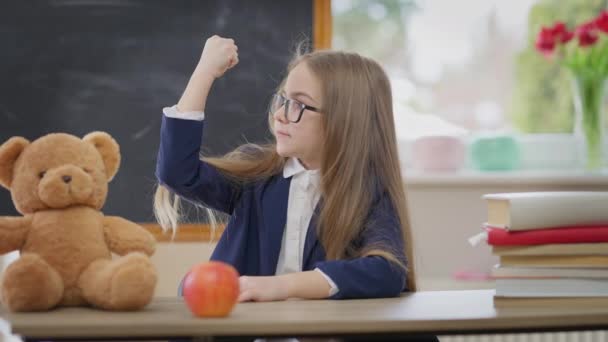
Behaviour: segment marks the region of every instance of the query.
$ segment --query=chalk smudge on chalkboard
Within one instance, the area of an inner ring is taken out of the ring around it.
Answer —
[[[145,136],[146,134],[150,132],[150,130],[156,126],[156,123],[150,123],[141,129],[131,136],[131,139],[134,141],[138,140]]]

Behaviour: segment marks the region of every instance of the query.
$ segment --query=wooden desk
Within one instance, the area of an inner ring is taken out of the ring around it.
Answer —
[[[51,339],[72,338],[156,338],[214,336],[334,336],[356,334],[411,334],[422,333],[445,334],[462,334],[525,331],[585,330],[608,328],[608,308],[520,309],[494,309],[492,302],[493,290],[475,290],[471,291],[441,291],[419,292],[392,299],[335,301],[297,301],[239,304],[228,319],[197,319],[192,316],[180,298],[158,298],[143,311],[134,313],[108,312],[79,308],[62,309],[47,313],[14,314],[0,311],[1,315],[11,323],[14,334],[19,334],[26,338],[47,338]]]

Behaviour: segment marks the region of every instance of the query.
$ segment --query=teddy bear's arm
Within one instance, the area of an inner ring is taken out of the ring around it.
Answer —
[[[0,254],[2,254],[21,249],[24,243],[31,224],[31,216],[19,217],[0,216]]]
[[[152,255],[155,250],[155,239],[153,235],[142,227],[130,221],[118,216],[104,216],[104,229],[106,241],[111,251],[121,255],[134,251],[142,252],[148,255]]]

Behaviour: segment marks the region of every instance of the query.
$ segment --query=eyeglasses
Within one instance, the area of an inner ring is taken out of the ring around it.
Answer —
[[[284,107],[284,118],[289,122],[293,123],[297,123],[301,120],[304,110],[308,110],[316,112],[320,112],[320,109],[310,106],[304,104],[296,100],[290,99],[285,98],[282,94],[275,94],[272,99],[270,109],[271,114],[274,113],[282,107]]]

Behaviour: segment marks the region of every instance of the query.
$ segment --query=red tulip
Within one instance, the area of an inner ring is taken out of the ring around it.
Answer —
[[[608,33],[608,11],[602,11],[595,20],[595,26],[601,31],[605,33]]]
[[[579,44],[582,47],[593,45],[598,40],[597,29],[595,22],[591,21],[581,25],[576,29],[575,34],[578,38]]]
[[[238,273],[231,265],[221,262],[216,262],[212,261],[196,265],[189,271],[184,280],[183,285],[183,291],[184,299],[191,312],[195,315],[201,317],[224,317],[229,315],[237,301],[239,293],[239,277]]]
[[[565,43],[572,39],[574,35],[573,32],[568,31],[566,25],[562,22],[559,22],[559,21],[554,24],[553,28],[551,28],[554,39],[561,43]]]
[[[557,22],[551,27],[542,27],[537,37],[535,44],[536,48],[547,57],[551,56],[557,44],[565,43],[572,39],[574,35],[572,32],[568,31],[566,25],[562,22]]]
[[[551,55],[555,47],[555,41],[553,37],[551,29],[543,27],[539,33],[535,45],[537,49],[542,53],[546,55],[546,56]]]

